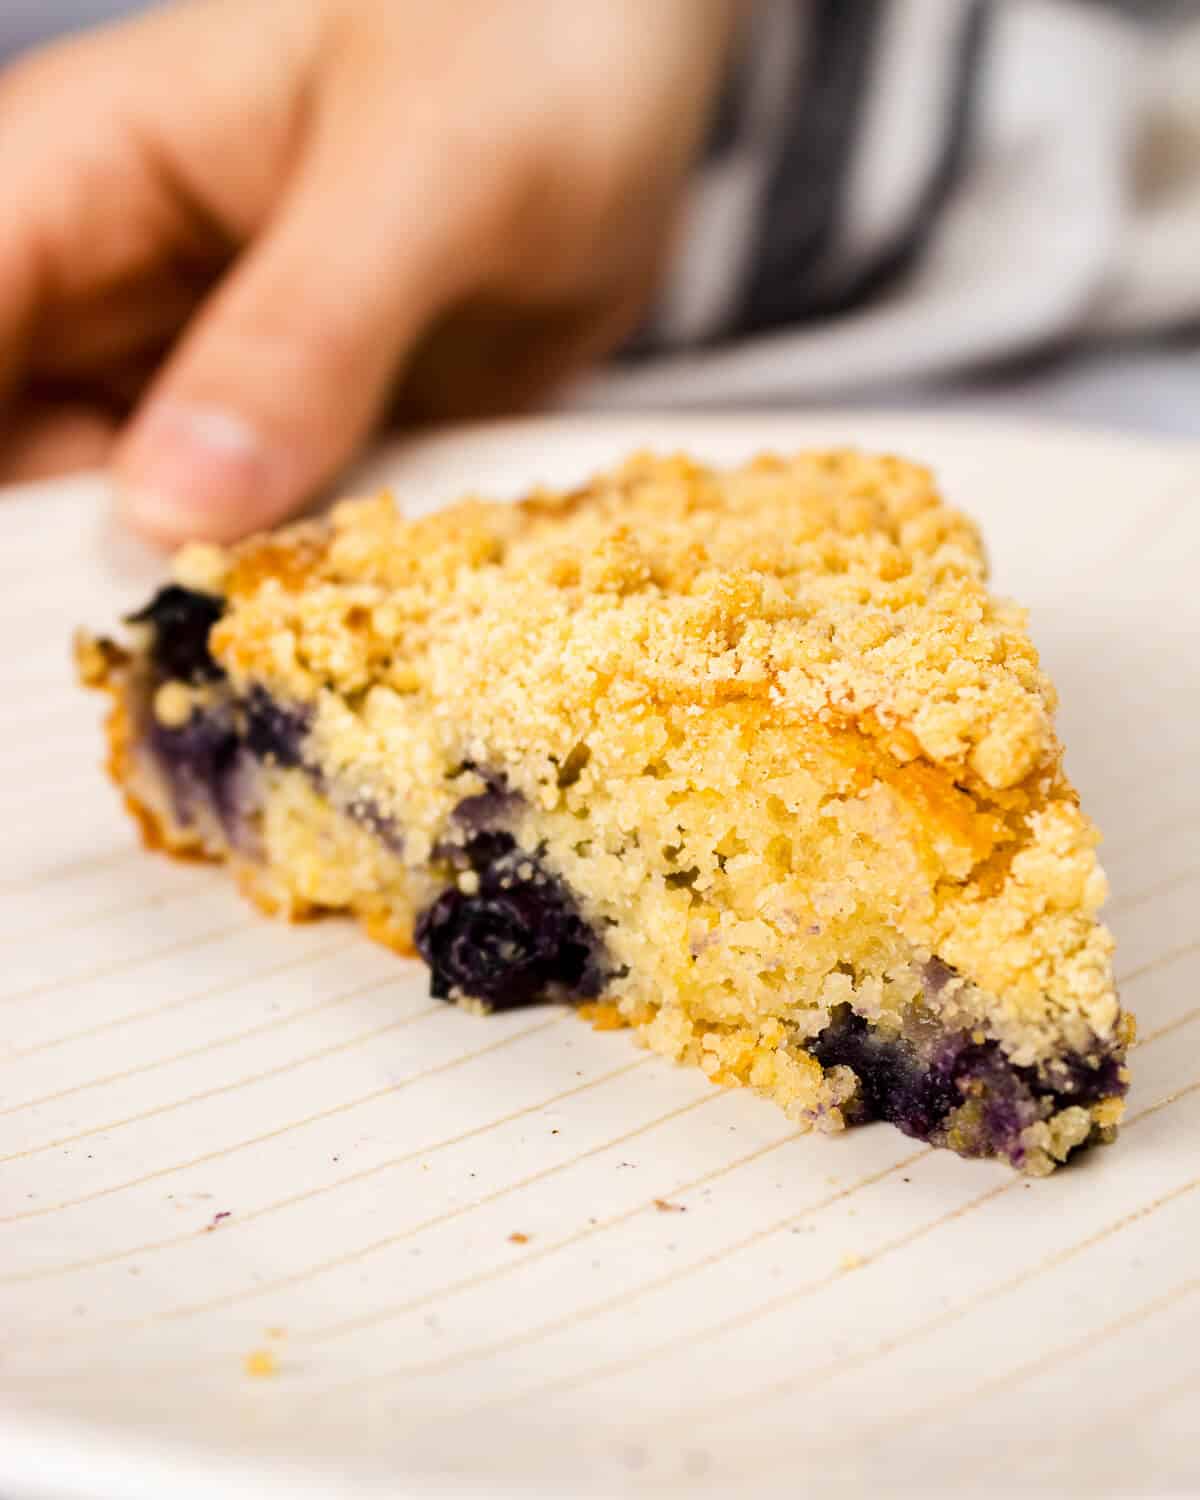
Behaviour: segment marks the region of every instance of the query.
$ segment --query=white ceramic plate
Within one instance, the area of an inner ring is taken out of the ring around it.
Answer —
[[[987,531],[999,587],[1023,598],[1061,697],[1070,768],[1106,835],[1123,992],[1142,1020],[1128,1124],[1120,1144],[1043,1183],[922,1150],[888,1127],[798,1139],[776,1109],[745,1094],[723,1092],[555,1009],[479,1019],[429,1002],[422,973],[336,924],[287,930],[247,911],[219,873],[142,855],[98,770],[97,708],[70,684],[66,640],[75,622],[106,623],[146,591],[147,566],[107,533],[98,483],[47,486],[0,502],[0,603],[6,691],[0,765],[0,1495],[136,1497],[767,1492],[917,1486],[937,1492],[1195,1488],[1200,1399],[1200,921],[1200,449],[958,419],[828,416],[570,419],[480,429],[422,442],[373,466],[415,510],[467,488],[508,495],[537,480],[569,482],[637,445],[685,446],[722,461],[767,448],[847,441],[923,456]],[[245,1374],[250,1352],[269,1351],[274,1375]]]

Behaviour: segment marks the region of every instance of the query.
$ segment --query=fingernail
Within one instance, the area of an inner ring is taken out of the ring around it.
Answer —
[[[241,416],[218,406],[162,399],[142,413],[120,448],[116,466],[117,504],[125,520],[144,533],[168,542],[191,538],[231,539],[276,516],[287,494],[284,461]]]

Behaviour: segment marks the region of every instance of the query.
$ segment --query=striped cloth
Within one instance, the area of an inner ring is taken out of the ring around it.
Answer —
[[[589,382],[578,395],[589,402],[730,402],[835,396],[906,382],[1065,343],[1183,325],[1200,316],[1200,4],[1084,4],[1077,0],[757,0],[689,195],[678,243],[658,305],[617,373]]]
[[[678,264],[679,286],[667,303],[658,332],[669,342],[687,342],[766,330],[844,311],[887,284],[917,256],[963,166],[985,59],[984,34],[991,12],[983,0],[816,0],[800,5],[786,2],[761,6],[745,39],[717,116],[693,198],[688,252]],[[738,239],[713,254],[711,236],[733,230]]]

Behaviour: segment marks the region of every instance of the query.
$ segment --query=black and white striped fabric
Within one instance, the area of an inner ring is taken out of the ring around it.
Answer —
[[[660,298],[619,373],[591,382],[582,394],[588,401],[717,402],[836,395],[936,374],[1072,339],[1177,325],[1200,316],[1200,3],[1191,0],[1124,0],[759,0],[753,8],[707,146],[692,183],[675,252]]]
[[[718,116],[694,196],[689,248],[657,332],[664,342],[692,342],[769,329],[842,311],[884,284],[917,254],[964,159],[983,57],[988,0],[922,0],[908,4],[894,0],[788,0],[760,7],[746,36]],[[725,224],[738,241],[713,254],[705,240]]]

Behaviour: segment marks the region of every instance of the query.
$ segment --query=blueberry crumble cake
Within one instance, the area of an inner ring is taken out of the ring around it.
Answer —
[[[826,1130],[879,1118],[922,1140],[1042,1175],[1086,1143],[1111,1139],[1121,1114],[1133,1026],[1114,993],[1111,937],[1095,916],[1106,892],[1092,828],[1063,772],[1052,720],[1055,698],[1016,607],[986,592],[983,550],[972,524],[940,500],[926,470],[895,458],[840,451],[762,458],[730,472],[644,455],[570,493],[536,492],[516,507],[469,500],[427,519],[404,520],[388,496],[343,503],[328,516],[222,550],[196,544],[177,556],[173,581],[131,618],[128,642],[81,636],[76,649],[82,679],[110,693],[109,768],[149,846],[223,860],[259,906],[292,918],[349,911],[378,939],[429,964],[433,995],[487,1009],[576,1000],[599,1026],[633,1026],[650,1047],[774,1098],[797,1123]]]

